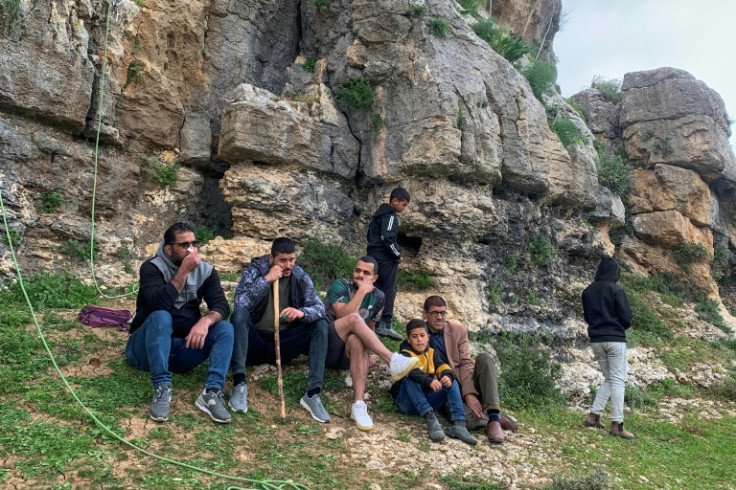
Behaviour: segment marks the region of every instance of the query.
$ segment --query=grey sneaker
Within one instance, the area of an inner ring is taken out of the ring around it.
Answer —
[[[319,422],[324,423],[330,423],[330,416],[322,404],[319,394],[309,397],[305,394],[300,400],[300,404],[307,409],[312,417]]]
[[[216,391],[206,391],[201,393],[195,402],[195,406],[210,416],[213,421],[220,423],[231,423],[231,414],[226,410],[223,398],[223,394],[221,390]]]
[[[170,413],[171,387],[167,385],[160,385],[155,388],[153,401],[149,409],[150,418],[155,421],[167,421]]]
[[[228,405],[232,410],[238,413],[246,413],[248,408],[247,401],[247,396],[248,392],[246,383],[240,383],[233,388]]]
[[[396,381],[400,380],[409,374],[410,371],[416,367],[419,362],[419,357],[407,357],[398,353],[393,353],[389,365],[390,371],[393,378]]]
[[[445,439],[445,435],[440,424],[435,415],[434,412],[428,412],[424,417],[425,419],[429,437],[432,441],[437,442],[441,442]]]
[[[404,337],[393,329],[390,323],[385,322],[381,321],[376,326],[375,332],[379,335],[391,338],[397,340],[403,340]]]
[[[458,439],[468,444],[472,445],[476,445],[479,441],[467,431],[465,420],[462,420],[452,422],[452,426],[448,428],[447,435],[452,438]]]

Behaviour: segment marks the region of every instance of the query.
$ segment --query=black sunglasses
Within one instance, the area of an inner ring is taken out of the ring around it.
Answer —
[[[200,242],[196,240],[195,241],[187,242],[172,243],[169,245],[178,245],[183,248],[189,248],[190,246],[197,247],[199,247],[198,246]]]

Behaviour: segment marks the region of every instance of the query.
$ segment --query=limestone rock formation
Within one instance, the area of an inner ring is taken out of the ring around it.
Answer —
[[[643,273],[673,272],[691,285],[708,290],[713,297],[718,297],[718,286],[713,279],[708,262],[716,255],[718,246],[725,251],[733,240],[733,225],[727,217],[731,216],[736,166],[728,141],[730,130],[723,102],[715,92],[686,72],[671,68],[661,68],[655,70],[626,74],[621,89],[621,101],[615,104],[606,101],[595,88],[584,91],[574,97],[596,137],[613,149],[624,149],[629,161],[629,189],[624,197],[629,206],[632,235],[623,240],[619,252]],[[707,254],[691,267],[677,262],[675,255],[701,246]]]
[[[606,103],[594,89],[577,97],[590,129],[557,94],[545,100],[569,115],[582,134],[580,144],[567,150],[549,126],[545,109],[517,69],[477,37],[455,1],[416,0],[427,11],[424,19],[409,13],[406,3],[384,0],[332,0],[325,9],[307,0],[186,1],[147,0],[144,5],[86,0],[40,0],[23,3],[19,17],[0,29],[0,185],[23,272],[71,270],[88,278],[85,259],[68,254],[70,244],[83,247],[91,238],[92,197],[95,193],[96,272],[104,285],[121,286],[135,281],[137,265],[153,252],[167,223],[186,219],[221,236],[202,249],[220,270],[236,273],[278,235],[292,236],[301,246],[311,237],[358,254],[364,251],[365,230],[371,216],[395,185],[404,185],[412,195],[411,206],[401,217],[402,270],[427,273],[435,285],[426,291],[401,293],[396,309],[402,320],[417,315],[424,295],[435,292],[447,297],[454,315],[475,330],[545,331],[569,341],[585,336],[578,293],[591,280],[600,252],[613,251],[643,274],[678,268],[671,255],[675,247],[698,241],[714,256],[717,247],[736,248],[736,228],[733,222],[736,169],[727,141],[729,128],[721,100],[713,91],[681,70],[665,69],[626,75],[620,104]],[[499,0],[487,4],[502,26],[540,47],[542,59],[554,60],[551,47],[561,11],[561,1]],[[639,167],[631,173],[628,216],[621,198],[599,185],[592,137],[608,140],[611,150],[624,149]],[[706,261],[693,265],[692,281],[718,294]],[[0,281],[12,280],[9,246],[0,240]],[[435,35],[427,25],[432,18],[447,23],[447,37]],[[619,241],[609,239],[617,228],[632,229]]]

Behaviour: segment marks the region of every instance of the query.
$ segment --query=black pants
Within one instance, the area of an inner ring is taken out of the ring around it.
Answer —
[[[398,262],[393,258],[388,259],[381,257],[375,257],[378,263],[378,278],[375,284],[385,295],[385,301],[381,321],[386,323],[390,328],[393,315],[394,305],[397,289],[397,284]]]

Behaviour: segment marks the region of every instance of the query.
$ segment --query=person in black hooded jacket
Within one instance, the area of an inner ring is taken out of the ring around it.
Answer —
[[[600,415],[609,399],[611,400],[611,415],[612,423],[610,434],[627,439],[633,439],[634,435],[624,429],[623,414],[624,391],[627,372],[626,330],[631,325],[632,313],[625,292],[617,283],[620,276],[620,268],[616,260],[609,256],[603,256],[597,269],[594,282],[583,291],[582,298],[585,320],[588,325],[588,333],[595,358],[599,365],[604,376],[604,380],[598,390],[585,423],[589,427],[604,428],[600,421]]]
[[[383,203],[374,214],[368,228],[367,235],[367,254],[375,258],[378,263],[378,275],[375,285],[384,293],[385,299],[383,311],[380,321],[376,325],[375,331],[379,335],[400,340],[404,337],[392,328],[392,322],[394,303],[397,290],[397,280],[398,266],[402,259],[397,241],[398,237],[398,219],[397,214],[403,212],[409,204],[410,198],[408,191],[401,187],[397,187],[391,192],[388,203]]]

